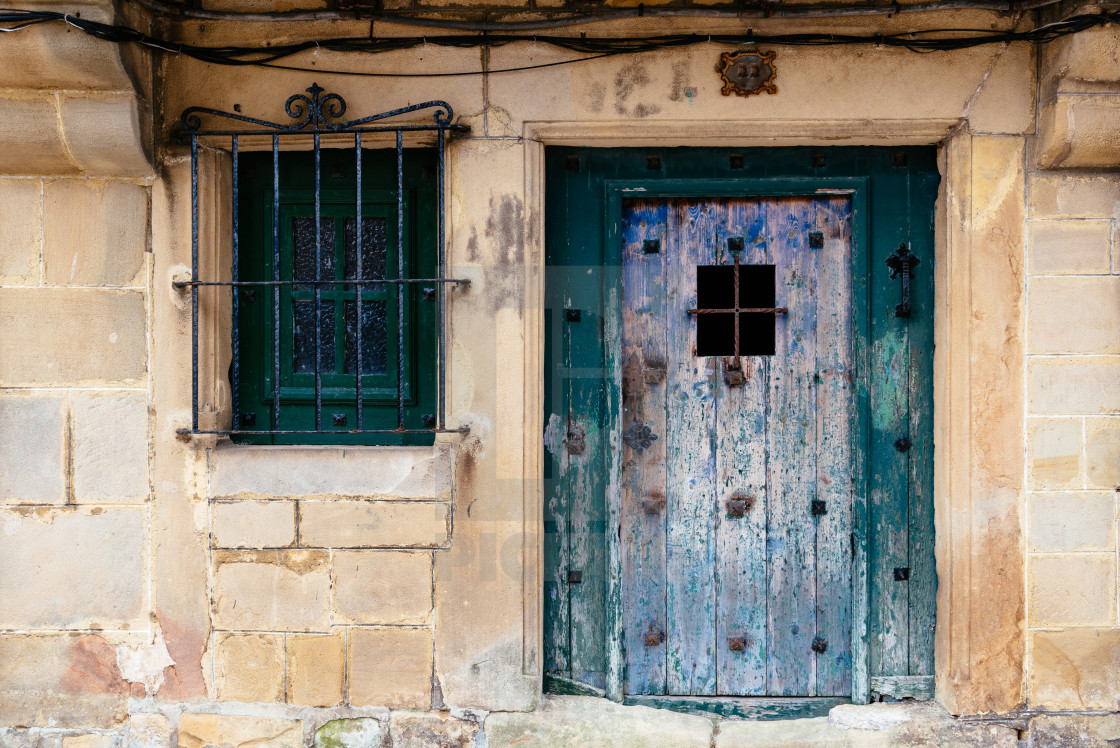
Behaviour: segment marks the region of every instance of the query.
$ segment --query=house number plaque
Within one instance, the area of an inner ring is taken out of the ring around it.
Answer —
[[[733,95],[748,96],[764,93],[775,94],[779,91],[774,83],[776,72],[774,62],[775,52],[738,51],[721,54],[716,69],[724,83],[721,93],[725,96]]]

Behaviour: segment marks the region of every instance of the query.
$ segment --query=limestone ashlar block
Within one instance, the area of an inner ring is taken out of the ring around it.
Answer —
[[[103,286],[135,286],[143,284],[148,232],[148,188],[142,185],[114,181],[61,179],[47,181],[44,186],[44,272],[46,283],[53,285]]]
[[[48,23],[11,33],[0,48],[0,88],[11,90],[128,90],[132,84],[120,58],[120,50],[114,45],[87,35],[63,23]],[[111,6],[101,3],[78,2],[66,5],[66,13],[80,13],[81,18],[113,23],[114,15]]]
[[[1034,275],[1075,274],[1107,274],[1110,270],[1111,221],[1094,219],[1077,220],[1050,220],[1032,221],[1029,226],[1029,250],[1028,254],[1029,272]]]
[[[283,700],[285,687],[285,657],[283,635],[275,634],[217,634],[215,638],[214,669],[214,685],[218,701],[257,702],[275,702]]]
[[[1120,181],[1112,174],[1067,173],[1033,173],[1028,180],[1028,209],[1030,218],[1111,218],[1120,213]]]
[[[58,634],[44,635],[0,634],[0,724],[60,728],[111,728],[128,719],[127,702],[130,692],[129,683],[122,678],[117,663],[115,646],[101,636],[92,634]]]
[[[5,343],[4,355],[0,357],[0,386],[80,385],[87,384],[134,384],[144,379],[147,366],[146,313],[145,294],[140,291],[87,289],[3,288],[0,292],[0,329],[4,329]]]
[[[8,392],[0,395],[0,503],[59,504],[66,502],[65,432],[66,414],[65,395],[41,392],[37,393]]]
[[[296,503],[284,501],[211,501],[212,535],[213,546],[221,548],[280,548],[294,545],[296,538]]]
[[[250,498],[308,496],[390,497],[416,499],[446,499],[450,497],[451,473],[450,449],[446,444],[429,447],[350,447],[343,449],[332,447],[250,447],[237,445],[216,449],[211,453],[210,466],[211,497],[216,498]]]
[[[303,748],[303,723],[299,720],[258,717],[209,714],[183,714],[180,718],[177,736],[179,748],[205,748],[209,746],[221,746],[230,748]]]
[[[344,697],[345,665],[345,641],[343,631],[325,635],[307,635],[287,634],[287,699],[289,703],[305,706],[330,707],[340,704]]]
[[[1120,140],[1116,136],[1116,124],[1120,117],[1120,103],[1114,94],[1097,96],[1080,94],[1071,96],[1059,93],[1041,109],[1038,122],[1037,156],[1039,166],[1044,169],[1098,169],[1120,167]]]
[[[373,748],[386,745],[386,735],[380,720],[372,717],[332,719],[314,732],[313,748]]]
[[[327,631],[329,627],[330,565],[328,551],[219,551],[214,554],[213,622],[215,629],[237,631]]]
[[[1027,421],[1028,441],[1028,466],[1030,487],[1035,489],[1080,488],[1082,484],[1082,418],[1034,418]]]
[[[61,118],[70,154],[87,176],[149,177],[153,172],[141,132],[143,124],[148,117],[134,95],[129,93],[103,96],[59,96]]]
[[[307,547],[354,548],[395,547],[435,548],[446,547],[450,539],[450,505],[444,502],[327,500],[300,502],[300,543]]]
[[[0,612],[0,629],[135,629],[147,625],[146,590],[145,514],[140,507],[77,509],[63,508],[7,509],[0,511],[0,570],[0,599],[5,600]]]
[[[1114,553],[1087,553],[1069,555],[1035,556],[1029,560],[1029,623],[1031,627],[1060,626],[1110,626],[1116,624],[1117,587],[1116,582],[1116,558]]]
[[[391,713],[390,731],[394,748],[428,748],[428,746],[469,746],[476,745],[476,739],[480,730],[480,722],[464,719],[440,712],[399,710]]]
[[[431,630],[425,628],[354,628],[349,631],[348,680],[348,703],[353,706],[382,706],[394,708],[428,709],[431,704],[432,644]]]
[[[1088,487],[1120,490],[1120,418],[1086,418],[1086,482]]]
[[[89,733],[91,734],[67,736],[62,738],[61,743],[61,748],[115,748],[117,741],[113,735],[107,734]]]
[[[76,502],[117,503],[133,503],[146,501],[149,494],[148,455],[148,412],[147,393],[142,391],[92,391],[72,393],[73,493]]]
[[[13,175],[78,175],[81,169],[70,157],[62,136],[58,121],[59,115],[55,96],[50,94],[7,94],[0,97],[0,174]]]
[[[1112,491],[1070,492],[1033,494],[1029,498],[1029,550],[1036,552],[1110,551],[1115,549],[1115,535],[1116,501]]]
[[[1120,276],[1091,277],[1061,278],[1056,277],[1034,278],[1030,281],[1028,296],[1029,323],[1028,341],[1032,353],[1120,353]]]
[[[429,623],[432,610],[432,559],[430,553],[403,551],[335,551],[334,556],[334,610],[336,622],[358,624],[408,625]]]
[[[41,240],[41,183],[37,180],[0,180],[0,282],[6,285],[37,284],[39,277],[39,260]]]
[[[1033,631],[1031,638],[1031,665],[1029,669],[1030,708],[1103,710],[1114,711],[1120,708],[1120,629],[1093,627],[1089,628],[1074,628],[1058,631]]]
[[[1058,358],[1036,358],[1028,363],[1028,387],[1030,412],[1040,414],[1079,414],[1094,415],[1120,413],[1120,356],[1105,356],[1083,357],[1078,356]]]
[[[1029,746],[1111,746],[1120,745],[1120,713],[1095,715],[1065,714],[1041,714],[1031,719],[1029,726]]]
[[[1120,36],[1113,25],[1105,25],[1071,35],[1041,46],[1043,83],[1042,98],[1048,98],[1057,92],[1104,92],[1120,90]]]
[[[148,714],[140,713],[130,715],[128,731],[125,743],[125,748],[170,748],[171,744],[170,726],[168,718],[160,714]]]

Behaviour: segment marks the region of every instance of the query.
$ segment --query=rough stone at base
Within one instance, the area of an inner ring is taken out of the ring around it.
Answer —
[[[374,718],[347,718],[333,720],[325,724],[314,733],[314,748],[381,748],[384,740],[384,734],[380,721]]]
[[[203,748],[207,746],[225,746],[229,748],[303,748],[303,723],[298,720],[205,714],[184,714],[180,719],[178,733],[178,748]]]

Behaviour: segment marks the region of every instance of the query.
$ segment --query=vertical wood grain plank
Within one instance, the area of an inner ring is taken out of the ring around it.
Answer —
[[[718,379],[715,392],[716,466],[716,570],[717,586],[716,653],[719,695],[764,695],[766,687],[766,403],[768,386],[769,356],[742,357],[741,361],[744,383],[731,388]],[[733,257],[727,252],[726,237],[743,237],[745,248],[740,261],[745,265],[766,264],[766,203],[764,199],[729,199],[718,204],[726,215],[726,230],[720,232],[716,242],[716,263],[733,265]],[[729,496],[738,492],[754,498],[744,517],[730,517],[725,506]],[[730,651],[729,640],[733,637],[745,639],[743,651]]]
[[[936,172],[910,170],[911,249],[921,260],[911,281],[913,311],[910,319],[909,428],[914,445],[909,452],[909,562],[910,566],[909,597],[909,675],[934,675],[934,646],[937,581],[934,550],[933,443],[933,366],[934,282],[933,208],[938,180]]]
[[[870,263],[872,319],[871,339],[870,448],[869,502],[871,538],[870,572],[871,576],[870,676],[908,675],[909,615],[908,582],[894,580],[894,569],[909,566],[908,455],[893,446],[898,437],[909,434],[908,401],[909,347],[909,322],[894,315],[901,298],[901,279],[890,279],[886,258],[909,239],[908,221],[902,220],[878,230]],[[907,182],[895,178],[888,197],[883,198],[884,207],[893,215],[908,216]]]
[[[603,309],[601,267],[590,266],[581,283],[574,275],[569,305],[581,311],[580,321],[566,322],[569,341],[569,420],[583,430],[584,446],[581,452],[569,452],[567,473],[570,510],[570,561],[561,578],[568,586],[571,628],[571,677],[576,681],[600,688],[606,688],[607,651],[606,570],[606,507],[603,499],[606,489],[606,453],[609,448],[608,418],[605,409],[605,382],[603,376]],[[568,583],[568,571],[580,571],[583,578],[577,583]]]
[[[810,198],[788,198],[771,202],[767,221],[771,258],[776,267],[777,305],[788,307],[790,313],[776,323],[776,353],[771,364],[768,413],[769,431],[768,441],[770,497],[767,536],[769,550],[768,569],[768,694],[785,696],[814,695],[816,654],[810,649],[816,626],[814,524],[809,505],[816,495],[816,399],[815,395],[816,351],[816,253],[807,248],[807,235],[812,219]]]
[[[646,372],[664,371],[666,361],[664,260],[668,246],[666,233],[668,205],[665,200],[633,201],[623,205],[623,257],[622,362],[623,432],[637,420],[647,424],[659,438],[641,453],[625,445],[622,472],[621,542],[623,575],[622,612],[626,670],[626,694],[664,694],[666,685],[666,643],[647,647],[644,636],[651,626],[666,631],[665,534],[666,530],[665,483],[665,380],[655,381]],[[644,240],[659,240],[662,251],[647,254],[643,249]],[[656,513],[647,511],[645,501],[662,502]]]
[[[694,322],[686,310],[696,306],[695,265],[714,263],[712,242],[714,214],[705,201],[676,200],[670,213],[670,243],[665,262],[669,281],[666,302],[668,350],[666,428],[667,496],[668,692],[681,695],[714,695],[716,686],[714,608],[715,603],[714,480],[713,424],[714,420],[713,388],[716,374],[712,359],[693,356]]]
[[[817,676],[816,691],[817,695],[847,695],[851,692],[852,562],[854,554],[852,530],[852,424],[853,410],[851,240],[850,202],[846,197],[815,201],[815,229],[825,234],[824,247],[818,251],[817,352],[817,499],[825,502],[827,513],[817,517],[816,556],[816,635],[828,641],[826,651],[817,655]]]

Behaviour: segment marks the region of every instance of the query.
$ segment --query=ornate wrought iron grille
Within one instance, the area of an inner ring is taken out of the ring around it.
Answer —
[[[342,120],[348,106],[342,97],[314,85],[288,98],[283,109],[294,122],[279,123],[203,107],[188,107],[181,115],[182,137],[191,143],[192,280],[175,282],[175,287],[190,288],[192,315],[192,428],[181,433],[239,435],[462,433],[467,429],[447,427],[445,417],[446,334],[444,327],[446,286],[468,285],[470,280],[445,277],[444,218],[444,182],[445,148],[450,133],[470,129],[453,123],[453,108],[443,101],[432,101],[356,119]],[[356,181],[354,198],[357,236],[356,273],[352,279],[321,279],[321,136],[353,135]],[[365,278],[362,267],[363,245],[362,178],[363,135],[374,133],[395,136],[396,168],[396,278]],[[283,279],[280,274],[280,170],[281,138],[310,138],[314,159],[314,201],[315,279]],[[396,287],[397,367],[396,387],[397,425],[394,429],[367,429],[363,416],[363,301],[362,286]],[[271,136],[272,170],[272,280],[248,281],[239,279],[239,140],[242,136]],[[297,285],[314,288],[314,429],[281,429],[281,287]],[[437,240],[436,277],[405,277],[404,216],[404,136],[434,132],[437,155]],[[323,429],[323,386],[321,324],[323,289],[353,287],[357,309],[354,379],[354,401],[357,417],[352,429]],[[228,287],[231,291],[233,356],[230,374],[232,421],[230,429],[203,429],[199,421],[199,288],[206,286]],[[199,208],[198,159],[200,139],[223,142],[228,136],[232,168],[232,266],[229,281],[199,279]],[[238,316],[240,290],[252,287],[272,288],[273,339],[271,428],[246,430],[240,403],[240,346]],[[405,428],[405,288],[410,284],[432,284],[437,309],[437,407],[434,416],[424,416],[423,429]],[[391,118],[432,109],[432,123],[387,123]],[[202,126],[204,116],[252,126],[245,129]]]

